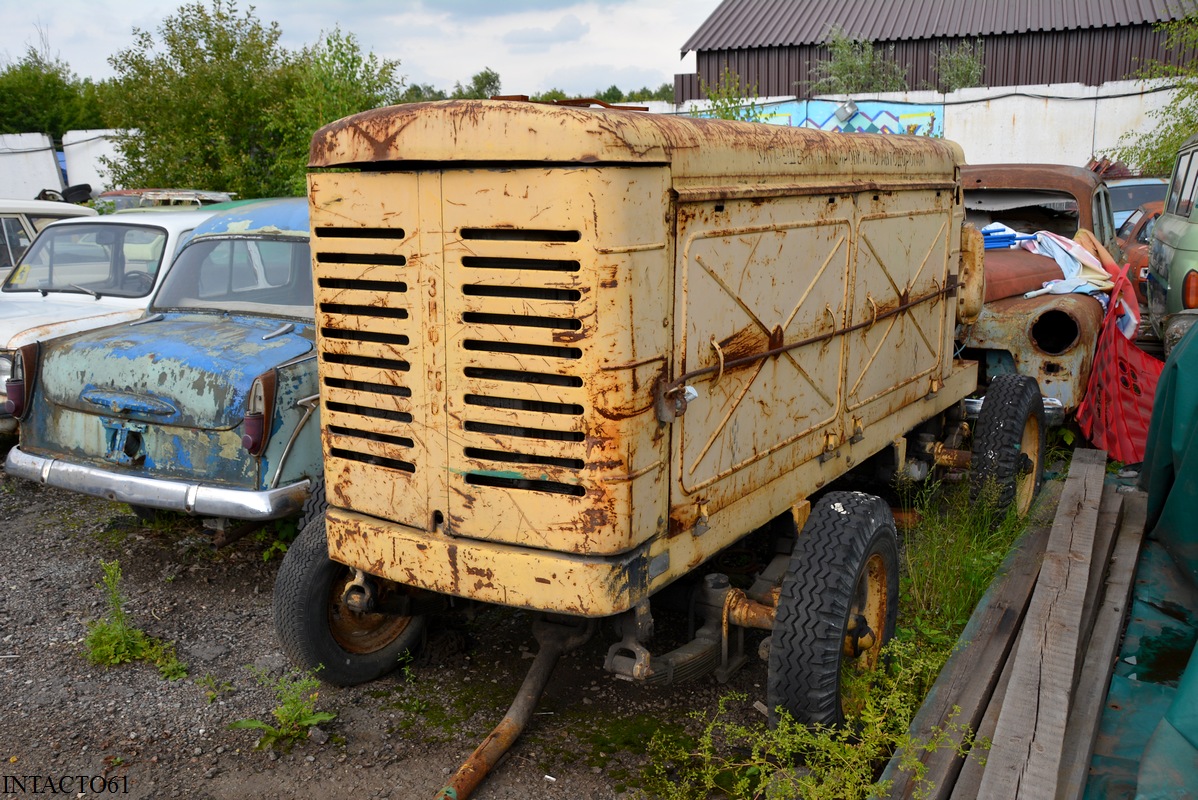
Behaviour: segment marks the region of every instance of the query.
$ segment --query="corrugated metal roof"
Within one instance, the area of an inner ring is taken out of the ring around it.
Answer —
[[[724,0],[682,47],[682,54],[693,51],[799,46],[825,43],[832,28],[839,27],[851,37],[873,42],[881,42],[942,37],[955,38],[1046,31],[1061,31],[1151,24],[1183,17],[1186,4],[1177,0]]]

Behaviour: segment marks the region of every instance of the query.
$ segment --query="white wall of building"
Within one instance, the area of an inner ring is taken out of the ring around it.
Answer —
[[[59,191],[64,187],[52,140],[47,135],[40,133],[23,133],[19,134],[0,134],[0,197],[8,199],[34,199],[44,188]]]
[[[63,148],[68,179],[72,185],[90,184],[94,196],[113,187],[107,186],[107,180],[102,173],[101,157],[115,159],[117,152],[110,137],[116,131],[104,129],[69,131],[63,135]]]
[[[959,142],[969,163],[1056,163],[1083,166],[1093,157],[1109,153],[1125,134],[1152,130],[1151,113],[1167,109],[1176,92],[1164,82],[1121,81],[1095,87],[1078,84],[1057,84],[1034,86],[973,88],[945,94],[932,91],[859,94],[851,97],[855,103],[894,103],[896,115],[909,106],[938,109],[943,137]],[[703,110],[708,103],[692,101],[681,107],[666,103],[649,103],[652,112],[682,114]],[[768,112],[771,105],[795,105],[796,98],[760,98],[754,101]],[[839,104],[851,98],[841,95],[829,95],[798,102]]]

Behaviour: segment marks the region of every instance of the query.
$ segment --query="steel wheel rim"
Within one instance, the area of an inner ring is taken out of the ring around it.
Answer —
[[[1015,474],[1015,492],[1014,499],[1018,513],[1024,516],[1030,509],[1036,493],[1036,477],[1039,473],[1039,462],[1042,456],[1039,445],[1040,439],[1040,424],[1035,415],[1029,415],[1023,428],[1020,444],[1020,465]]]
[[[343,603],[343,594],[351,578],[347,569],[340,578],[333,583],[328,602],[328,628],[335,642],[345,651],[356,654],[368,654],[383,649],[404,634],[411,622],[411,617],[380,613],[364,613],[353,611]]]
[[[889,578],[885,562],[881,554],[874,553],[867,559],[859,576],[854,590],[853,603],[850,609],[843,647],[843,654],[861,669],[871,669],[877,664],[881,649],[888,614],[889,596]],[[858,630],[862,621],[867,631]]]

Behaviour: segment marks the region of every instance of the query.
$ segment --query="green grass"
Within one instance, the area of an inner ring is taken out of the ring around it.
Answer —
[[[984,495],[980,502],[972,501],[967,484],[953,484],[944,486],[928,485],[908,495],[908,501],[918,517],[918,523],[903,535],[899,625],[930,645],[943,649],[951,648],[987,589],[1010,549],[1025,528],[1024,521],[1013,514],[998,513]]]

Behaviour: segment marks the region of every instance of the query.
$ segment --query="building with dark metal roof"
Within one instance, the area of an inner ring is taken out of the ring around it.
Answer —
[[[851,38],[872,42],[882,55],[904,65],[909,89],[937,88],[934,59],[941,46],[979,41],[983,44],[984,81],[987,86],[1014,86],[1071,83],[1094,85],[1131,78],[1142,64],[1153,59],[1173,64],[1194,56],[1165,51],[1165,35],[1155,27],[1160,23],[1180,19],[1197,6],[1194,0],[724,0],[682,47],[682,56],[695,51],[697,74],[675,76],[675,102],[701,98],[699,78],[715,86],[725,65],[736,73],[747,86],[757,85],[759,96],[808,96],[815,64],[829,57],[828,42],[837,28]]]

